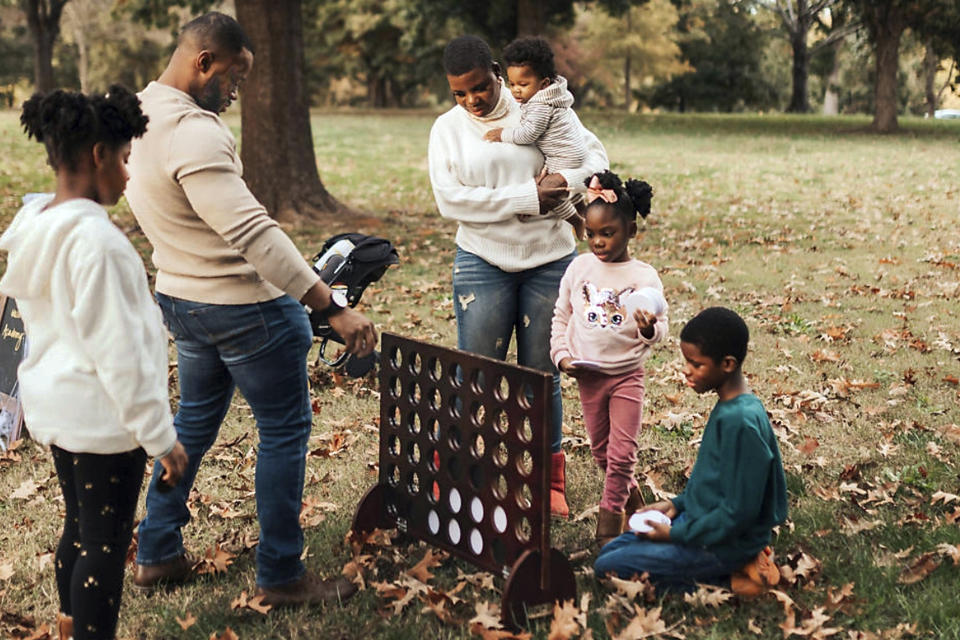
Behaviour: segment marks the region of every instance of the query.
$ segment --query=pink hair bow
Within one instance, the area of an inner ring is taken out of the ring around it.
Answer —
[[[596,174],[594,175],[587,187],[587,198],[588,204],[599,198],[608,203],[616,203],[618,199],[616,193],[613,189],[603,189]]]

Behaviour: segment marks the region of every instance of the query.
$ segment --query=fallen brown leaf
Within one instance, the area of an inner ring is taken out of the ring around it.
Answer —
[[[435,575],[428,570],[437,567],[441,565],[449,556],[445,552],[428,549],[422,559],[413,567],[406,572],[409,575],[426,584]]]
[[[197,619],[193,614],[188,611],[182,620],[179,616],[175,616],[176,621],[183,631],[186,631],[196,623]]]
[[[913,584],[924,579],[938,567],[940,566],[942,559],[939,555],[933,552],[929,552],[919,556],[902,571],[897,581],[902,584]]]

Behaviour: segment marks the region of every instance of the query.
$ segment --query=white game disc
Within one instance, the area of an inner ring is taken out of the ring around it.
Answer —
[[[653,522],[671,525],[671,519],[662,512],[654,510],[648,510],[635,513],[630,517],[628,524],[630,529],[635,532],[644,533],[654,530],[648,523]]]

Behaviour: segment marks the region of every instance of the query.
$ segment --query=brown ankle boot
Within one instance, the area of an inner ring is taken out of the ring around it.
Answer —
[[[553,453],[551,457],[550,490],[550,503],[551,515],[563,518],[569,517],[569,508],[565,499],[565,460],[564,453],[562,452]]]
[[[638,486],[633,486],[630,490],[624,509],[625,514],[624,531],[629,530],[628,521],[631,515],[643,507],[645,503]]]
[[[622,533],[625,519],[625,513],[611,511],[600,507],[597,514],[597,525],[595,537],[599,547],[602,547]]]
[[[72,616],[67,616],[58,612],[57,621],[58,636],[59,640],[72,640],[73,632],[73,620]]]

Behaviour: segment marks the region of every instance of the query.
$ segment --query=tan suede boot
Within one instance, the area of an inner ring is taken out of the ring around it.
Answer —
[[[625,511],[624,531],[629,529],[628,521],[630,517],[644,506],[645,502],[639,489],[639,487],[635,486],[630,489],[630,491],[625,506],[624,513]]]
[[[73,620],[72,616],[67,616],[58,612],[57,621],[58,636],[59,640],[72,640],[73,634]]]
[[[625,513],[611,511],[600,507],[597,514],[597,525],[595,537],[599,547],[602,547],[622,533],[625,519]]]
[[[566,482],[565,473],[565,459],[563,451],[551,454],[550,493],[550,501],[551,515],[562,518],[569,518],[569,508],[565,498],[565,486]]]

